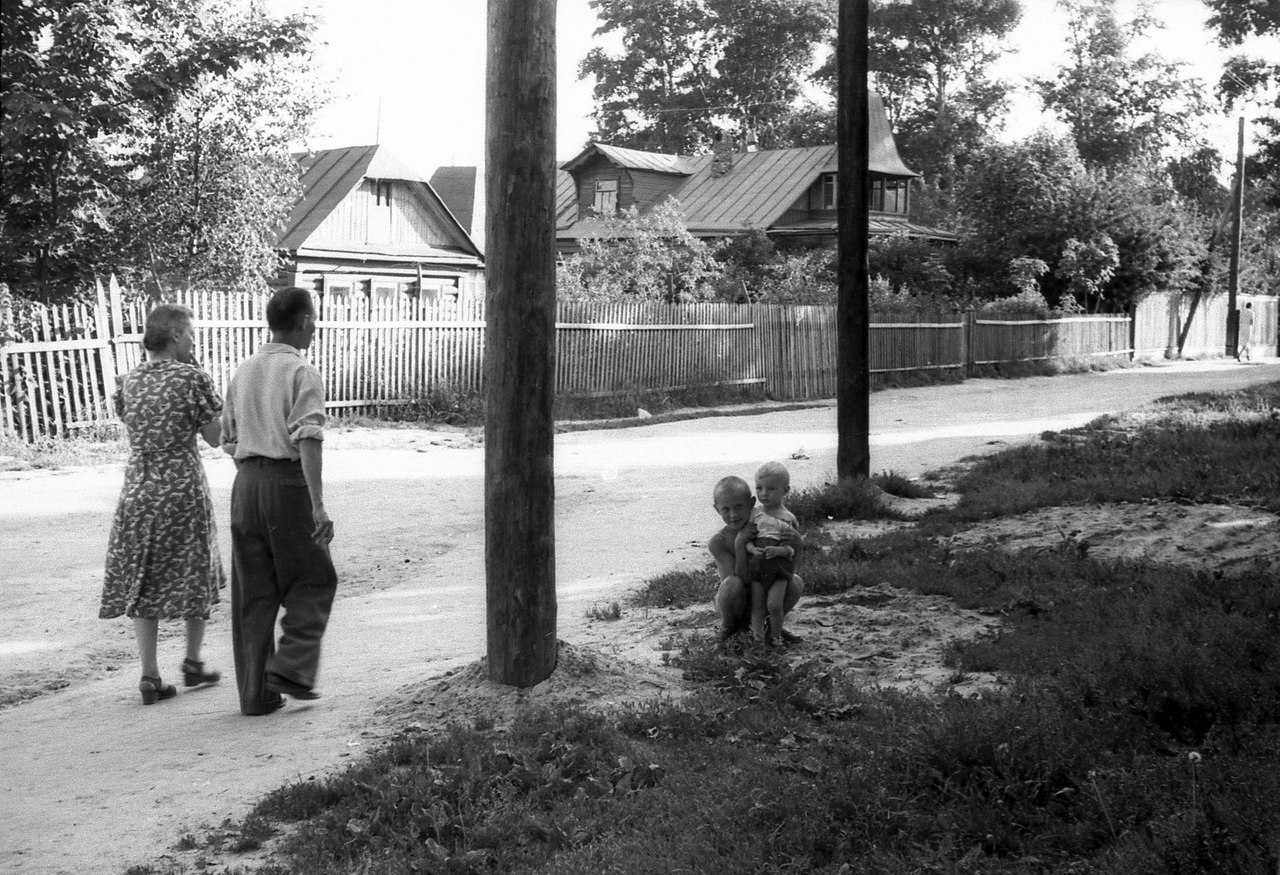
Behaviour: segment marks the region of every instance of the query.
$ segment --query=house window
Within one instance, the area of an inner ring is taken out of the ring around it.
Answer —
[[[342,278],[330,276],[325,276],[323,282],[323,288],[325,295],[337,297],[346,297],[350,295],[354,284],[350,278]]]
[[[886,212],[901,213],[907,213],[907,201],[908,183],[904,180],[892,180],[885,183],[884,202],[883,208]]]
[[[819,185],[819,204],[818,208],[824,210],[830,210],[835,209],[837,204],[836,177],[836,173],[826,173],[822,175]]]
[[[595,183],[593,208],[596,213],[602,215],[612,215],[617,212],[618,198],[618,179],[609,179],[607,180],[597,180]]]
[[[378,180],[374,182],[375,192],[375,205],[381,207],[391,207],[391,182],[383,180]]]

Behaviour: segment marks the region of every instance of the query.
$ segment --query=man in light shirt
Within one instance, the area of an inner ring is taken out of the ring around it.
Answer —
[[[231,502],[232,566],[232,637],[241,711],[247,715],[268,715],[283,706],[283,695],[306,700],[320,697],[315,688],[322,639],[336,591],[337,578],[329,551],[334,529],[323,502],[322,453],[325,420],[323,383],[319,371],[303,357],[316,331],[315,311],[309,291],[291,288],[274,293],[265,310],[272,339],[239,366],[227,392],[222,418],[223,450],[234,457],[237,470]],[[283,608],[278,648],[274,640],[276,619]]]

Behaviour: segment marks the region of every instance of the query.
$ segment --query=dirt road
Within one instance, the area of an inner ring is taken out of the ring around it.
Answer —
[[[375,707],[402,686],[476,659],[484,652],[483,450],[460,433],[333,429],[326,446],[326,498],[338,530],[332,551],[342,582],[327,640],[319,703],[292,703],[271,718],[242,718],[230,682],[143,710],[138,700],[131,626],[95,618],[110,519],[122,480],[122,466],[0,473],[0,695],[12,700],[49,690],[0,710],[0,871],[18,873],[117,873],[132,863],[154,860],[181,835],[243,814],[261,794],[289,781],[332,770],[389,731]],[[709,504],[709,486],[726,472],[747,475],[764,459],[785,459],[799,489],[834,477],[835,409],[822,408],[563,434],[556,443],[556,518],[559,637],[573,643],[591,604],[619,599],[633,585],[664,570],[703,564],[702,543],[717,524]],[[872,396],[872,470],[914,475],[960,460],[1180,392],[1228,390],[1280,378],[1280,362],[1180,363],[1098,374],[885,391]],[[226,557],[231,462],[210,452],[207,462]],[[205,658],[230,674],[229,621],[223,605],[210,625]],[[181,653],[180,624],[166,624],[160,664],[175,677]],[[632,520],[641,515],[652,532],[632,541]]]

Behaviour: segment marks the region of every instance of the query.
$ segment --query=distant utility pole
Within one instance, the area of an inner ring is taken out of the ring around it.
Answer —
[[[837,315],[837,475],[838,479],[870,476],[869,432],[870,420],[868,231],[869,227],[869,130],[867,85],[868,65],[868,0],[839,0],[837,56],[837,140],[838,292]]]
[[[554,531],[553,422],[555,301],[555,0],[488,0],[486,136],[485,544],[488,676],[493,682],[522,687],[534,686],[554,672],[557,653]]]
[[[1240,255],[1242,240],[1242,221],[1244,194],[1244,159],[1245,117],[1239,117],[1237,150],[1235,195],[1233,205],[1232,243],[1229,264],[1228,305],[1226,348],[1226,356],[1236,356],[1238,349],[1239,315],[1237,309],[1237,297],[1239,285]]]

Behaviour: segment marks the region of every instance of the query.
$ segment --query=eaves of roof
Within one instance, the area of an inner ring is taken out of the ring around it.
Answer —
[[[475,255],[457,250],[437,248],[426,245],[397,245],[394,249],[371,245],[367,246],[321,247],[305,247],[293,253],[295,258],[310,258],[390,262],[411,260],[416,261],[428,261],[458,265],[479,267],[483,266],[483,260]]]
[[[884,236],[898,234],[951,242],[958,241],[959,237],[954,233],[913,223],[903,217],[890,214],[872,213],[868,219],[868,231],[871,236]],[[836,235],[838,227],[835,219],[820,219],[795,222],[769,228],[768,233],[773,236],[824,235]]]

